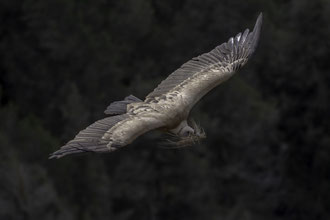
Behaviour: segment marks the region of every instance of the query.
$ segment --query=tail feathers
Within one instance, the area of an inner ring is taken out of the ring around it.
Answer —
[[[106,139],[102,138],[109,130],[119,122],[130,117],[126,114],[122,114],[124,115],[119,115],[106,118],[97,121],[78,133],[73,140],[70,141],[59,149],[59,150],[55,152],[50,155],[49,159],[56,158],[60,158],[67,155],[72,154],[88,152],[92,152],[101,153],[110,152],[121,146],[115,143],[114,140]]]
[[[143,102],[143,101],[136,97],[132,95],[128,95],[123,101],[117,101],[110,104],[104,112],[106,114],[112,115],[116,115],[125,114],[127,111],[127,105],[131,103],[139,102]]]

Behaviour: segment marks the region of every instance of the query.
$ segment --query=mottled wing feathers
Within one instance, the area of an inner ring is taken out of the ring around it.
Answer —
[[[174,72],[166,79],[160,83],[156,89],[147,96],[147,99],[152,99],[163,95],[173,90],[183,84],[189,83],[189,79],[199,74],[212,71],[231,72],[236,71],[246,63],[248,59],[254,51],[257,45],[259,38],[262,21],[262,14],[260,14],[258,18],[254,28],[252,32],[249,32],[249,29],[246,29],[243,34],[239,33],[234,38],[230,38],[227,42],[222,44],[218,46],[210,52],[206,53],[194,58],[182,65],[179,69]]]
[[[59,149],[59,150],[51,154],[49,158],[59,158],[69,154],[72,154],[86,152],[108,152],[111,150],[108,146],[109,140],[102,138],[111,128],[119,122],[124,120],[130,117],[127,113],[122,115],[119,115],[105,118],[97,121],[78,133],[73,140],[70,141]]]
[[[105,114],[114,115],[125,114],[127,111],[127,105],[131,103],[139,102],[143,102],[143,101],[136,97],[132,95],[128,95],[123,101],[117,101],[110,104],[104,112]]]

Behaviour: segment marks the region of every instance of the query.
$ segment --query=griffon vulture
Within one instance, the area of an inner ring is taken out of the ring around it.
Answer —
[[[110,104],[105,111],[109,116],[94,123],[78,133],[75,138],[50,155],[50,158],[59,158],[66,155],[84,152],[93,152],[102,153],[111,152],[129,144],[142,134],[155,129],[159,129],[180,137],[180,141],[188,144],[205,137],[205,133],[194,123],[188,123],[187,119],[192,108],[202,97],[212,89],[231,77],[238,70],[245,65],[248,60],[255,50],[258,43],[262,21],[262,14],[260,14],[257,19],[255,26],[251,33],[248,28],[242,33],[238,34],[209,52],[196,57],[185,63],[178,69],[171,74],[154,89],[143,101],[132,95],[128,96],[122,101],[118,101]]]

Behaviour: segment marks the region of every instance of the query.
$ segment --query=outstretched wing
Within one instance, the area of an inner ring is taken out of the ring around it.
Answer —
[[[75,138],[63,146],[57,151],[51,154],[49,158],[59,158],[69,154],[73,154],[87,152],[91,152],[104,153],[113,151],[120,147],[125,146],[130,143],[136,138],[146,132],[160,127],[164,126],[162,116],[145,106],[141,106],[137,109],[138,113],[134,113],[134,109],[128,113],[105,118],[97,121],[78,133]]]
[[[159,84],[157,88],[146,97],[146,102],[157,102],[160,100],[164,99],[168,100],[183,99],[188,106],[180,106],[183,107],[190,108],[204,95],[213,88],[233,75],[233,73],[242,67],[248,60],[255,50],[258,42],[262,23],[262,14],[260,14],[257,20],[254,29],[250,33],[248,28],[242,34],[240,33],[228,40],[228,42],[221,44],[211,51],[194,58],[183,65],[166,79]]]

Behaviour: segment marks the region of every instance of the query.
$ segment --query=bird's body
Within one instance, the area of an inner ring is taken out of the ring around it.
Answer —
[[[139,136],[151,130],[160,129],[174,134],[189,142],[205,136],[203,132],[194,124],[190,126],[187,122],[190,111],[199,100],[212,89],[231,77],[233,74],[245,64],[256,48],[258,42],[262,20],[261,13],[252,32],[247,29],[243,34],[239,33],[236,37],[230,38],[228,42],[222,44],[211,51],[194,58],[183,65],[166,79],[160,83],[158,87],[146,97],[147,98],[143,101],[131,95],[125,98],[125,100],[112,103],[104,112],[110,116],[94,123],[85,129],[78,133],[76,137],[51,155],[51,158],[59,158],[68,154],[84,152],[110,152],[120,147],[128,145]]]

